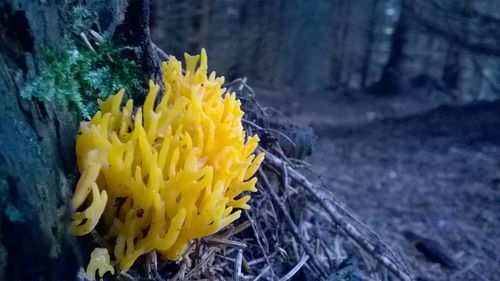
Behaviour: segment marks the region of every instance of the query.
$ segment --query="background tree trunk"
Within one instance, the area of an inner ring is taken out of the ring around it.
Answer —
[[[395,28],[391,46],[389,59],[387,63],[383,68],[382,75],[376,86],[377,90],[382,94],[391,94],[397,92],[400,88],[400,84],[402,83],[400,73],[402,63],[405,58],[404,53],[404,49],[406,45],[406,34],[408,30],[408,14],[405,7],[402,7],[400,13],[399,20]]]
[[[379,0],[375,0],[371,3],[371,10],[369,18],[369,26],[366,37],[367,37],[365,44],[364,57],[362,61],[361,78],[360,87],[365,88],[368,86],[368,79],[369,77],[372,58],[374,45],[375,33],[376,18],[377,14],[376,15]]]

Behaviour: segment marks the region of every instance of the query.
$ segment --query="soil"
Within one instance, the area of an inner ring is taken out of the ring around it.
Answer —
[[[382,98],[359,93],[326,98],[326,93],[304,96],[293,93],[276,93],[257,88],[257,97],[265,105],[276,107],[284,113],[282,117],[312,126],[318,138],[314,152],[308,159],[331,185],[335,194],[394,249],[401,254],[418,280],[500,280],[500,102],[480,103],[465,105],[440,95],[404,94]]]

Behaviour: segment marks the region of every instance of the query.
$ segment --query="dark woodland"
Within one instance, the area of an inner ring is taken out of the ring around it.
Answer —
[[[258,184],[247,209],[235,223],[212,235],[196,239],[178,261],[167,261],[154,251],[138,258],[130,270],[104,274],[103,280],[382,280],[451,280],[500,280],[500,1],[490,0],[231,0],[0,0],[0,280],[93,280],[85,274],[91,251],[104,240],[95,233],[77,238],[69,232],[73,212],[70,202],[80,175],[74,148],[80,125],[97,111],[96,99],[103,99],[123,88],[137,105],[145,103],[149,78],[163,88],[161,62],[175,57],[183,61],[184,53],[199,54],[202,47],[207,50],[209,70],[225,77],[225,88],[235,93],[245,114],[241,123],[246,134],[260,136],[258,151],[267,155],[256,175]]]

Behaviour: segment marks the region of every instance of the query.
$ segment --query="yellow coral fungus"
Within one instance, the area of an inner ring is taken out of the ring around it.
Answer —
[[[97,270],[97,272],[100,277],[103,277],[106,272],[111,272],[109,273],[114,274],[114,269],[110,262],[110,256],[107,249],[103,248],[96,248],[92,251],[89,265],[88,263],[87,269],[85,273],[91,280],[96,280],[95,274]]]
[[[81,175],[72,202],[75,212],[71,231],[76,235],[83,235],[95,229],[107,240],[113,244],[113,255],[119,270],[127,270],[140,255],[156,250],[169,259],[177,259],[182,253],[190,240],[212,234],[239,218],[241,211],[234,209],[246,209],[250,195],[240,196],[245,191],[256,191],[254,175],[264,157],[263,153],[255,157],[253,153],[258,143],[258,136],[246,137],[241,122],[243,114],[234,93],[226,93],[222,86],[224,79],[212,73],[207,77],[207,55],[203,49],[200,56],[186,56],[185,74],[180,61],[173,58],[162,64],[164,92],[157,100],[159,86],[150,81],[150,90],[142,108],[133,109],[133,100],[128,100],[122,109],[123,90],[99,103],[100,109],[89,122],[82,122],[76,144],[79,168]]]

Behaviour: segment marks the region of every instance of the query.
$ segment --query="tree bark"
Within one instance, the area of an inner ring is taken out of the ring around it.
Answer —
[[[383,95],[392,94],[399,90],[401,81],[400,73],[401,65],[404,59],[404,49],[406,45],[406,35],[408,28],[408,14],[405,7],[402,5],[399,19],[394,32],[389,59],[383,69],[381,78],[377,83],[375,87],[378,92]]]
[[[369,22],[368,27],[367,36],[366,34],[367,39],[365,45],[363,62],[363,66],[361,72],[361,82],[360,88],[366,88],[367,86],[369,77],[373,51],[376,26],[376,14],[379,0],[375,0],[369,4],[371,4],[370,9],[371,9]]]
[[[43,66],[41,50],[45,48],[61,52],[66,32],[64,16],[69,8],[64,0],[35,1],[27,0],[0,0],[0,95],[0,280],[69,280],[76,279],[76,273],[81,262],[80,252],[75,239],[68,232],[68,223],[70,219],[70,206],[68,202],[77,178],[74,147],[74,141],[78,126],[78,118],[75,111],[67,108],[55,108],[54,104],[20,98],[20,90],[26,81],[34,77]],[[123,14],[124,1],[97,1],[86,1],[89,11],[100,16],[99,25],[106,31],[112,30]]]

